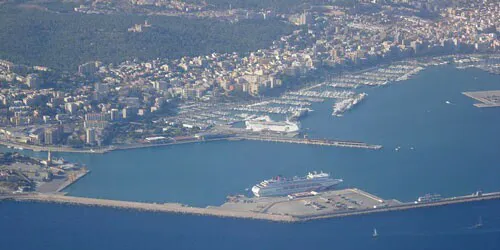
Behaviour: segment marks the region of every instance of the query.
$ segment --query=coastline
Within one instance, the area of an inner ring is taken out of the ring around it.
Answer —
[[[240,138],[236,137],[201,140],[177,141],[165,143],[151,144],[134,143],[132,144],[117,144],[104,147],[88,148],[73,148],[65,146],[42,146],[15,142],[3,139],[0,139],[0,145],[21,148],[36,151],[41,151],[45,152],[49,151],[56,152],[81,153],[88,154],[102,154],[117,150],[123,150],[167,146],[190,143],[226,140],[230,141],[233,140],[259,140],[254,137],[266,137],[264,136],[241,136]],[[481,57],[488,57],[499,53],[490,54],[478,53],[464,53],[464,54],[425,56],[409,58],[387,62],[361,69],[357,69],[352,71],[346,71],[355,74],[359,74],[385,66],[400,62],[413,63],[417,62],[421,63],[424,69],[434,66],[443,65],[434,60],[449,59],[458,56]],[[312,82],[306,82],[300,90],[305,90],[312,89],[322,85],[322,83]],[[460,68],[458,64],[451,62],[446,62],[455,66],[455,67]],[[372,145],[377,149],[382,147],[379,145]],[[470,67],[478,67],[475,65],[471,65]],[[338,145],[339,147],[343,147],[342,145]]]
[[[0,145],[11,147],[23,148],[23,150],[30,150],[40,152],[45,152],[49,151],[54,152],[82,153],[89,154],[102,154],[107,153],[112,151],[136,149],[154,147],[169,146],[173,145],[184,144],[208,141],[213,141],[228,140],[225,138],[221,138],[219,139],[213,139],[201,141],[200,140],[182,141],[165,143],[157,144],[139,144],[117,145],[113,145],[103,148],[99,148],[79,149],[66,147],[42,146],[11,142],[10,141],[0,140]]]
[[[353,148],[363,148],[377,150],[382,148],[382,145],[364,143],[364,142],[345,141],[337,140],[309,139],[302,139],[273,136],[272,137],[260,136],[236,136],[232,137],[216,138],[210,139],[177,141],[165,143],[151,144],[130,144],[112,145],[105,148],[100,148],[78,149],[66,147],[61,147],[41,146],[19,143],[9,142],[11,141],[0,140],[0,145],[9,147],[20,148],[40,152],[45,152],[49,151],[54,152],[82,153],[91,154],[104,154],[113,151],[146,148],[160,147],[184,144],[198,143],[218,141],[239,141],[243,140],[288,143],[304,144],[324,146],[344,147]]]

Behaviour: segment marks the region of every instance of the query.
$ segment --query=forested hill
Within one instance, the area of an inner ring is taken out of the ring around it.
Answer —
[[[293,27],[283,22],[275,20],[245,20],[235,23],[224,22],[208,19],[192,19],[176,17],[128,15],[112,15],[68,13],[61,13],[57,14],[40,10],[23,8],[10,5],[2,5],[0,11],[0,58],[27,65],[41,65],[60,70],[76,71],[78,65],[91,60],[100,60],[106,63],[117,63],[129,59],[137,58],[142,60],[157,58],[176,58],[187,55],[203,55],[213,52],[246,52],[269,47],[275,39],[292,31]],[[143,23],[147,19],[152,26],[139,33],[129,32],[126,30],[136,24]]]

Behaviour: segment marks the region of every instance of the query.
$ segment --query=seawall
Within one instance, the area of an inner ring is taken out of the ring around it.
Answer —
[[[500,199],[500,192],[494,192],[477,196],[469,195],[444,199],[436,202],[420,203],[398,203],[400,204],[381,207],[331,212],[323,212],[319,211],[313,214],[295,215],[257,212],[250,210],[233,210],[222,207],[210,207],[204,208],[196,207],[192,207],[177,203],[165,203],[163,204],[113,200],[91,198],[67,196],[59,194],[42,194],[36,193],[12,195],[0,195],[0,200],[11,200],[21,202],[43,202],[65,204],[91,206],[105,207],[143,211],[172,213],[222,217],[245,219],[251,219],[264,220],[278,222],[296,222],[332,218],[396,211],[448,205],[471,202],[477,202],[485,200]]]
[[[253,219],[283,222],[293,222],[298,220],[290,216],[282,215],[263,214],[251,212],[234,211],[230,211],[213,208],[206,208],[192,207],[177,203],[167,203],[163,204],[126,201],[100,199],[59,195],[57,194],[26,194],[28,195],[4,196],[0,200],[12,200],[22,202],[41,202],[88,206],[109,207],[113,208],[137,210],[142,211],[187,214],[210,216],[238,218],[245,219]]]

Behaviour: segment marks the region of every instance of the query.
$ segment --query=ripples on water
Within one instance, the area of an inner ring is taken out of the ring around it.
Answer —
[[[218,142],[116,152],[104,155],[70,155],[65,157],[86,163],[93,173],[67,190],[71,195],[131,200],[166,202],[171,201],[200,206],[221,204],[228,194],[244,193],[245,189],[262,180],[278,175],[288,176],[303,175],[309,171],[322,170],[345,180],[344,185],[357,187],[385,198],[394,198],[409,202],[426,193],[440,193],[445,196],[454,196],[468,194],[480,189],[487,191],[500,191],[500,170],[496,163],[500,161],[500,140],[496,137],[500,123],[500,108],[480,109],[473,106],[474,100],[462,95],[463,91],[491,89],[500,89],[500,76],[488,74],[479,70],[459,70],[446,66],[427,69],[410,80],[385,87],[359,90],[369,94],[366,100],[350,112],[339,118],[331,117],[331,103],[327,102],[313,106],[315,110],[302,122],[311,137],[323,137],[365,141],[369,143],[381,144],[385,147],[379,151],[258,142]]]
[[[104,249],[108,250],[119,249],[290,249],[438,249],[499,249],[500,243],[500,201],[487,201],[485,202],[454,205],[445,207],[438,207],[316,221],[293,224],[246,220],[131,211],[106,208],[88,207],[33,203],[17,203],[7,202],[0,205],[0,238],[3,245],[17,250],[46,249],[56,250],[71,249]],[[483,219],[483,227],[476,229],[472,228],[480,215]],[[372,231],[375,226],[379,234],[377,238],[372,238]]]
[[[280,174],[287,176],[300,175],[313,170],[324,170],[344,179],[347,186],[355,186],[385,198],[395,198],[407,201],[429,192],[436,192],[448,196],[467,194],[479,189],[486,191],[500,191],[500,170],[498,166],[500,145],[497,135],[500,124],[500,109],[479,109],[472,106],[473,101],[462,95],[463,91],[500,89],[500,77],[476,70],[461,71],[447,67],[429,69],[409,81],[385,88],[369,89],[367,100],[341,118],[330,117],[332,103],[324,103],[314,107],[315,111],[302,122],[312,136],[358,140],[385,145],[382,151],[373,151],[253,142],[220,142],[118,152],[102,155],[81,155],[59,154],[71,160],[86,163],[93,172],[66,191],[73,195],[142,201],[179,202],[200,206],[222,203],[226,195],[242,192],[256,182]],[[500,201],[483,202],[294,224],[287,224],[193,216],[148,213],[100,208],[77,207],[48,204],[17,204],[8,202],[0,204],[0,249],[71,249],[440,249],[500,249]],[[471,229],[480,216],[485,226],[477,229]],[[371,237],[374,226],[380,235],[375,239]]]

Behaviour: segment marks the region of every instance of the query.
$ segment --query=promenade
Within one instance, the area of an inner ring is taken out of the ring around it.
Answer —
[[[382,148],[382,145],[378,145],[361,142],[335,140],[323,139],[316,139],[300,138],[271,135],[257,135],[239,134],[237,135],[228,137],[200,140],[202,139],[196,139],[179,141],[175,141],[163,143],[144,143],[122,144],[111,145],[106,147],[94,148],[84,148],[80,149],[63,146],[43,146],[12,142],[4,140],[0,140],[0,145],[2,145],[14,148],[19,148],[36,151],[66,152],[75,153],[100,154],[118,150],[126,150],[144,148],[168,146],[193,143],[217,141],[231,141],[246,140],[272,142],[287,143],[312,145],[355,148],[377,150]]]

